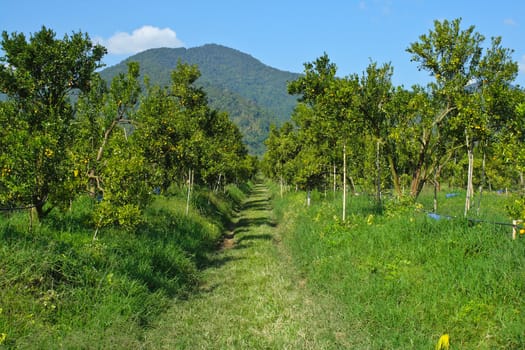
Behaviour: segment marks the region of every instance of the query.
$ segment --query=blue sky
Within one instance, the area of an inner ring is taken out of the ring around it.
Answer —
[[[434,20],[461,18],[463,28],[472,25],[486,37],[487,46],[492,36],[502,36],[503,46],[515,50],[513,57],[521,65],[517,83],[525,87],[525,2],[518,0],[437,1],[423,0],[353,0],[343,1],[325,0],[309,1],[264,0],[183,1],[137,0],[117,1],[3,0],[0,12],[0,31],[34,33],[44,25],[54,30],[60,37],[67,33],[82,31],[109,48],[110,53],[104,60],[107,65],[112,65],[137,52],[147,48],[163,46],[174,47],[183,46],[188,48],[210,43],[221,44],[249,54],[266,64],[282,70],[302,72],[304,63],[312,61],[326,52],[331,60],[337,65],[339,77],[362,72],[371,60],[381,63],[391,62],[394,68],[394,84],[409,87],[414,83],[425,84],[429,78],[425,72],[420,72],[405,49],[432,28]]]

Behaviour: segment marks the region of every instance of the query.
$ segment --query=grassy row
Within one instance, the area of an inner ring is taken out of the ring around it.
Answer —
[[[433,199],[424,196],[421,201],[427,205],[399,205],[387,201],[385,211],[377,211],[373,201],[365,197],[353,197],[349,199],[348,219],[344,223],[339,219],[341,210],[340,200],[319,200],[310,208],[305,207],[303,193],[291,193],[283,199],[275,198],[275,208],[280,221],[292,221],[294,228],[282,239],[291,251],[295,262],[307,277],[311,285],[332,295],[344,305],[348,321],[369,334],[369,349],[432,349],[442,334],[450,334],[451,349],[525,349],[525,239],[510,240],[510,227],[488,224],[469,225],[467,221],[460,219],[435,221],[424,213]],[[491,193],[483,197],[480,219],[491,221],[504,219],[504,198]],[[442,193],[440,203],[442,213],[462,217],[463,195],[448,199]]]
[[[88,223],[93,203],[86,197],[74,203],[71,211],[65,214],[56,212],[45,222],[34,226],[32,232],[28,231],[29,222],[27,213],[18,213],[0,217],[0,346],[19,348],[137,348],[144,330],[167,306],[172,297],[183,298],[193,291],[199,281],[200,267],[206,265],[208,253],[214,250],[218,241],[230,219],[234,209],[244,197],[242,189],[231,186],[223,193],[195,192],[189,215],[185,215],[185,194],[181,191],[169,197],[158,197],[145,213],[143,222],[135,232],[124,232],[114,228],[100,232],[96,241],[92,240],[93,230]]]

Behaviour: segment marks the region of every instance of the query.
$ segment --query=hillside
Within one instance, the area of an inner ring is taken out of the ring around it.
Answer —
[[[236,50],[215,44],[210,44],[199,47],[191,48],[165,48],[151,49],[132,56],[117,65],[107,68],[100,73],[104,79],[109,80],[117,74],[126,70],[126,62],[135,61],[140,64],[142,75],[148,75],[152,83],[162,85],[169,85],[170,73],[176,66],[178,61],[198,65],[201,72],[201,77],[197,82],[206,92],[209,98],[211,106],[216,109],[227,111],[232,119],[240,129],[245,138],[245,142],[252,154],[262,154],[264,150],[263,142],[268,134],[270,122],[279,124],[283,121],[288,120],[295,105],[296,101],[295,97],[288,95],[286,88],[287,82],[298,78],[299,74],[282,71],[265,65],[251,56]]]

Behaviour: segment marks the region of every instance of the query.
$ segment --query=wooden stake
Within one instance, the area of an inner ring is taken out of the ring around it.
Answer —
[[[435,169],[434,172],[434,194],[433,205],[433,209],[434,213],[437,213],[438,208],[437,191],[438,184],[437,183],[437,169]]]
[[[189,209],[190,201],[191,190],[193,179],[193,171],[190,169],[188,173],[188,185],[187,198],[186,213],[186,217],[189,213]]]
[[[524,221],[522,220],[513,220],[512,223],[513,227],[512,234],[512,239],[514,240],[516,239],[518,230],[517,225],[522,223]]]
[[[344,223],[346,216],[346,195],[347,191],[346,184],[346,176],[347,178],[346,169],[346,144],[344,144],[343,149],[343,207],[342,220]],[[335,171],[335,165],[334,167],[334,173]]]
[[[308,189],[307,194],[307,207],[310,207],[311,201],[311,193],[310,189]]]
[[[33,208],[31,208],[33,207],[29,208],[29,232],[32,232],[33,228]]]
[[[465,203],[464,216],[466,218],[471,206],[471,201],[473,194],[473,185],[472,181],[473,173],[473,161],[474,163],[473,146],[469,141],[468,133],[466,136],[466,143],[468,155],[468,173],[467,186]]]
[[[283,185],[284,187],[282,172],[280,175],[280,197],[283,198]]]
[[[380,140],[378,139],[376,143],[376,181],[377,201],[379,208],[381,205],[381,176],[380,155]]]
[[[336,180],[337,182],[336,173],[336,165],[334,161],[333,170],[333,195],[335,200],[336,190]]]

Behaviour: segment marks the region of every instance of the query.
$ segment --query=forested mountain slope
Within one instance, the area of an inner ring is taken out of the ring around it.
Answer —
[[[201,75],[198,84],[202,86],[208,95],[212,108],[227,111],[234,122],[239,126],[251,153],[256,154],[262,154],[264,150],[263,142],[268,133],[270,123],[279,124],[283,121],[288,120],[296,102],[296,98],[287,93],[287,82],[297,79],[299,74],[282,71],[268,66],[249,55],[233,49],[214,44],[208,44],[200,47],[190,48],[163,48],[151,49],[132,56],[117,65],[107,68],[100,73],[107,81],[118,73],[126,71],[126,62],[131,61],[139,62],[142,76],[148,75],[152,84],[166,85],[170,84],[170,73],[176,66],[178,62],[198,65]]]

